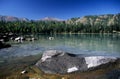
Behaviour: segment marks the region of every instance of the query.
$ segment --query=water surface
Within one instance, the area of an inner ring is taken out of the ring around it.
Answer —
[[[46,50],[53,49],[57,50],[61,50],[72,53],[79,54],[97,55],[107,55],[116,56],[120,56],[120,35],[116,34],[64,34],[50,35],[46,35],[41,34],[37,35],[34,35],[35,39],[36,38],[38,39],[34,41],[25,41],[22,43],[17,43],[12,41],[8,42],[12,44],[12,47],[3,49],[0,49],[0,57],[2,58],[6,58],[16,56],[23,56],[34,55],[40,53],[41,53]],[[52,40],[49,39],[49,37],[54,37],[54,39]]]

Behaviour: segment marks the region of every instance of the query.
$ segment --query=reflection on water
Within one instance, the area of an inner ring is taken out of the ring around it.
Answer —
[[[0,49],[0,57],[4,57],[21,56],[32,55],[37,54],[43,51],[50,49],[62,50],[65,51],[78,54],[82,54],[99,55],[109,55],[120,56],[120,35],[110,34],[59,34],[55,35],[35,35],[35,37],[39,40],[31,41],[24,41],[24,42],[20,44],[16,44],[15,42],[11,41],[12,47],[3,49]],[[52,40],[49,39],[49,37],[54,37],[54,39]]]

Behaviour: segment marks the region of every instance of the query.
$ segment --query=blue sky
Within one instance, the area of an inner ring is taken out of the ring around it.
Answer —
[[[87,15],[92,15],[109,14],[113,14],[120,13],[120,0],[0,0],[0,15],[4,15],[20,17],[25,17],[29,19],[40,19],[46,17],[54,17],[62,19],[68,19],[74,17],[81,17]]]

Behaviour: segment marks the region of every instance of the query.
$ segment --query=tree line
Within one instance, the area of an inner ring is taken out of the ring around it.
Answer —
[[[116,24],[117,25],[108,25],[110,26],[104,25],[99,24],[97,25],[91,25],[89,24],[85,25],[81,23],[76,23],[72,24],[70,23],[66,23],[66,21],[33,21],[25,22],[27,21],[22,22],[18,21],[14,22],[8,22],[0,21],[0,33],[11,33],[9,32],[16,33],[39,33],[48,34],[63,33],[108,33],[119,32],[120,30],[120,26]]]

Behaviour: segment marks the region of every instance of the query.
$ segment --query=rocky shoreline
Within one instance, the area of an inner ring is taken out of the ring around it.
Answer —
[[[88,65],[89,67],[91,66],[86,63],[85,57],[93,57],[93,60],[91,58],[91,61],[94,61],[95,64],[96,63],[95,60],[94,60],[96,56],[86,55],[78,55],[65,52],[61,51],[53,50],[48,50],[43,53],[43,55],[40,54],[42,53],[33,56],[19,57],[13,57],[6,60],[2,60],[4,61],[0,63],[0,71],[1,69],[0,75],[0,79],[119,79],[120,77],[120,61],[119,57],[113,57],[113,58],[109,56],[104,56],[104,58],[109,57],[113,59],[109,61],[111,62],[107,62],[103,64],[103,62],[100,64],[102,65],[98,64],[101,62],[99,61],[105,61],[104,60],[101,56],[97,58],[97,62],[99,62],[97,65],[97,66],[94,64],[94,67],[88,68]],[[80,65],[79,63],[77,64],[78,59],[80,61],[84,60],[81,64],[81,66],[84,70],[84,65],[86,69],[87,67],[86,71],[82,71],[78,70],[80,68],[76,65]],[[51,71],[51,73],[45,72],[46,70],[49,71],[47,70]],[[57,73],[55,73],[55,69],[54,71],[55,68],[57,72]],[[67,67],[67,66],[72,66],[68,68]],[[65,58],[61,60],[60,60],[61,58]],[[22,73],[24,71],[27,73]],[[59,73],[60,72],[63,71],[65,72]],[[72,58],[71,60],[68,58]],[[59,69],[60,71],[58,71],[57,70]],[[65,65],[66,67],[66,68],[64,67]],[[53,52],[55,53],[50,53]],[[81,58],[80,60],[79,57]],[[69,60],[66,60],[67,59]],[[60,62],[61,61],[63,62]],[[83,63],[85,64],[82,64]]]

